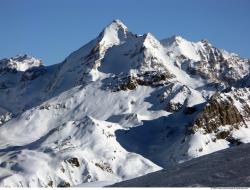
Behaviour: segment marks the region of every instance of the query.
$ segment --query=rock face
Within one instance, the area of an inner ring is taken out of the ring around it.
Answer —
[[[168,80],[174,78],[175,76],[167,72],[167,71],[163,73],[159,72],[149,72],[149,71],[144,73],[130,76],[126,75],[119,77],[115,77],[113,83],[109,86],[113,86],[114,91],[118,91],[122,90],[124,91],[128,90],[132,90],[136,89],[137,86],[147,86],[156,87],[168,82]]]
[[[206,133],[218,132],[218,128],[221,126],[230,125],[237,127],[240,123],[244,123],[244,120],[238,109],[233,105],[233,101],[230,97],[226,100],[221,100],[219,95],[214,95],[198,117],[195,121],[194,128],[193,126],[194,133],[197,128],[201,128],[205,130]],[[250,114],[249,109],[249,108],[245,110]]]
[[[192,128],[193,132],[197,131],[198,127],[204,129],[205,133],[213,133],[211,132],[217,133],[220,126],[224,126],[229,125],[237,129],[241,126],[248,127],[246,123],[250,118],[250,109],[248,103],[250,100],[248,95],[250,91],[249,88],[244,88],[242,89],[233,89],[232,91],[225,93],[219,93],[212,96],[208,103],[202,111],[195,120],[194,124]]]
[[[212,96],[208,102],[200,112],[195,118],[193,122],[188,128],[188,132],[186,138],[186,143],[193,144],[192,146],[189,146],[187,151],[189,156],[196,156],[205,154],[210,153],[210,149],[217,148],[222,149],[226,148],[230,146],[237,145],[244,143],[248,143],[250,140],[246,137],[249,132],[250,111],[249,107],[250,103],[250,88],[240,88],[238,89],[232,88],[224,92],[217,93]],[[218,141],[219,145],[215,145]]]

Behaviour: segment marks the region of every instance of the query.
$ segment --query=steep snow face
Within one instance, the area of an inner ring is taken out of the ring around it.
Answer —
[[[100,35],[99,39],[100,39],[99,43],[102,48],[102,51],[104,51],[110,47],[117,45],[122,43],[132,36],[134,35],[129,32],[128,33],[128,28],[119,20],[114,20],[111,24],[106,27]]]
[[[29,69],[34,67],[38,67],[42,65],[42,61],[30,56],[26,55],[20,56],[22,55],[18,55],[18,56],[10,58],[11,59],[4,59],[0,60],[0,73],[1,73],[8,70],[11,71],[15,72],[18,71],[25,71]]]
[[[163,52],[163,49],[160,43],[152,34],[149,33],[142,36],[136,36],[127,40],[127,41],[108,50],[106,56],[104,57],[104,61],[99,70],[102,72],[108,73],[121,74],[119,73],[134,74],[143,73],[149,71],[167,71],[166,61],[167,63],[166,57]],[[168,63],[170,67],[171,67],[172,63]]]
[[[201,46],[200,47],[196,44],[188,41],[179,36],[173,36],[173,37],[166,39],[162,40],[161,43],[167,48],[167,52],[172,58],[172,55],[175,59],[182,55],[186,57],[195,61],[199,61],[201,60],[201,56],[200,58],[198,51]]]
[[[60,67],[56,74],[56,76],[53,82],[50,87],[51,92],[56,90],[61,91],[64,89],[68,89],[77,85],[96,80],[101,77],[101,75],[96,68],[100,67],[101,63],[104,58],[107,51],[112,47],[121,44],[130,39],[134,39],[136,36],[129,32],[127,28],[120,20],[115,20],[110,24],[100,33],[98,37],[71,54],[67,57],[59,67]],[[74,72],[74,74],[71,73]]]

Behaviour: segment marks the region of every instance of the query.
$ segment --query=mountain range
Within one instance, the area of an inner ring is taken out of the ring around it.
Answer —
[[[60,63],[49,66],[44,65],[42,61],[27,55],[21,55],[0,60],[0,187],[65,187],[98,182],[113,183],[141,176],[158,170],[170,168],[174,165],[220,150],[250,142],[250,60],[237,55],[215,47],[207,40],[191,42],[179,36],[159,40],[150,33],[140,35],[132,33],[120,20],[114,20],[94,39],[69,55]]]

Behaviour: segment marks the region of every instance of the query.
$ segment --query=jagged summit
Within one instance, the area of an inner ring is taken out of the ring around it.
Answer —
[[[181,40],[185,40],[185,39],[178,35],[174,35],[170,37],[162,40],[160,41],[165,45],[169,45],[173,43],[177,43],[183,41]]]
[[[126,25],[120,20],[118,19],[116,19],[112,21],[108,26],[109,27],[114,26],[112,27],[122,28],[122,29],[127,31],[128,29]]]
[[[31,56],[25,54],[23,55],[16,55],[15,57],[7,58],[0,60],[0,71],[6,70],[6,69],[18,71],[25,71],[33,67],[38,67],[42,65],[42,61]]]
[[[143,38],[143,42],[144,44],[149,43],[154,43],[156,45],[157,43],[157,46],[160,46],[160,43],[156,37],[151,33],[146,33],[141,37]]]
[[[131,35],[131,34],[132,33],[128,32],[128,28],[119,20],[118,19],[113,21],[108,25],[104,28],[104,29],[100,34],[98,38],[99,43],[106,46],[110,46],[116,44],[118,44],[125,40],[127,40],[125,39]]]

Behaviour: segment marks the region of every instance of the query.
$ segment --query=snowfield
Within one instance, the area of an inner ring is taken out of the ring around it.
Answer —
[[[81,186],[100,186],[107,185],[137,177],[163,169],[167,170],[179,163],[237,145],[250,142],[250,121],[249,60],[216,48],[205,39],[198,42],[190,42],[178,36],[159,41],[150,33],[140,35],[134,34],[119,20],[114,20],[94,39],[68,56],[61,63],[50,66],[44,66],[40,60],[26,55],[0,60],[0,187],[58,187]]]

